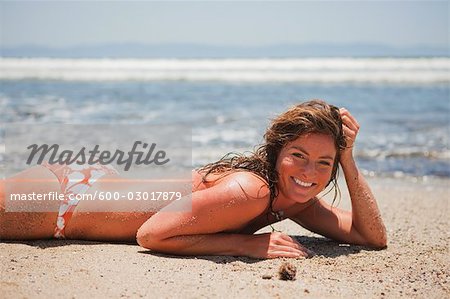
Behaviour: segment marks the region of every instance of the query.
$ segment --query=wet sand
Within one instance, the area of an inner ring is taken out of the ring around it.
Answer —
[[[315,257],[307,259],[289,259],[257,260],[239,257],[183,257],[155,254],[131,244],[109,244],[80,241],[68,241],[0,242],[0,286],[2,298],[102,298],[106,296],[115,297],[196,298],[369,298],[450,298],[449,217],[450,180],[430,179],[426,181],[400,178],[393,179],[373,178],[369,181],[377,198],[388,232],[388,248],[383,250],[372,250],[368,248],[337,243],[310,232],[287,220],[275,225],[277,229],[294,236],[307,247],[317,253]],[[285,260],[297,268],[295,281],[279,280],[278,269]],[[349,200],[344,191],[339,207],[349,207]],[[259,232],[270,231],[266,228]]]

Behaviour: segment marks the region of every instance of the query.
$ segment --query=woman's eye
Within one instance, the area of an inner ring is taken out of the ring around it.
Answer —
[[[319,164],[326,166],[330,166],[332,165],[328,162],[326,162],[322,161],[324,162],[319,162]]]
[[[293,155],[300,158],[304,158],[304,156],[302,154],[298,153],[294,153]]]

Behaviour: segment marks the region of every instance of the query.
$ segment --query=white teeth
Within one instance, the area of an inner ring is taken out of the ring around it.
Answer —
[[[310,183],[304,182],[294,177],[295,178],[293,178],[296,183],[301,186],[306,187],[310,187],[314,184],[312,183]]]

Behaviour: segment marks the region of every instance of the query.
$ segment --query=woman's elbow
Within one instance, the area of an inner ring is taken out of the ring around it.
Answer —
[[[158,235],[148,230],[140,228],[137,232],[136,236],[136,240],[138,244],[142,247],[147,248],[145,249],[155,250],[159,247],[158,244],[160,243],[161,239]]]
[[[387,247],[387,238],[386,233],[378,238],[367,242],[367,245],[372,248],[377,249],[383,249]]]

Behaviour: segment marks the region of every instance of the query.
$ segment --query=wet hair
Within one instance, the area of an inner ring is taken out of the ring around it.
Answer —
[[[321,100],[312,100],[294,106],[272,120],[271,124],[264,134],[264,143],[258,147],[249,155],[234,153],[227,154],[223,158],[216,162],[208,164],[199,169],[200,172],[204,172],[203,178],[203,182],[207,182],[207,176],[212,173],[222,173],[225,175],[232,171],[250,171],[254,173],[265,180],[270,190],[270,208],[272,212],[272,203],[277,196],[279,191],[277,185],[279,176],[276,168],[277,160],[282,149],[287,144],[306,134],[315,133],[331,136],[334,141],[336,152],[336,156],[333,164],[331,176],[327,186],[332,184],[332,188],[327,193],[334,189],[334,193],[333,204],[340,192],[337,181],[340,157],[340,152],[346,147],[346,143],[342,127],[342,121],[338,107],[329,104]]]

